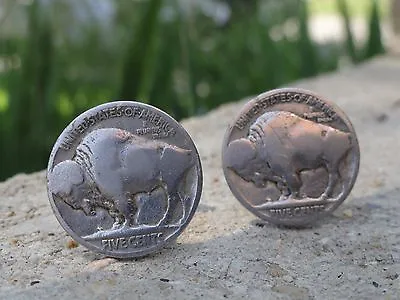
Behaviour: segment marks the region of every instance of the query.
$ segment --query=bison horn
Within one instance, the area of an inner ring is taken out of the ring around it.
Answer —
[[[249,140],[245,138],[242,138],[231,142],[228,146],[224,156],[224,163],[227,167],[232,169],[239,170],[245,168],[248,163],[256,157],[256,149],[254,144]]]
[[[60,163],[55,166],[50,174],[48,179],[49,183],[49,188],[51,192],[57,195],[59,194],[68,195],[70,194],[73,186],[80,184],[84,181],[84,178],[82,170],[79,164],[71,160],[67,160]]]

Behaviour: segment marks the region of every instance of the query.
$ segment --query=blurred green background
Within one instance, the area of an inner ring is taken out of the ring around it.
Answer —
[[[381,18],[388,14],[388,1],[354,0],[141,0],[0,0],[0,181],[18,172],[30,172],[45,168],[51,148],[63,128],[78,114],[95,105],[117,99],[134,99],[154,105],[164,110],[179,120],[189,116],[202,114],[221,104],[259,93],[295,80],[335,70],[342,65],[359,63],[373,56],[384,52],[380,28]],[[339,18],[344,29],[342,41],[316,41],[310,34],[311,17],[328,14]],[[358,42],[354,36],[350,24],[353,17],[360,17],[366,25],[367,33],[364,41]]]

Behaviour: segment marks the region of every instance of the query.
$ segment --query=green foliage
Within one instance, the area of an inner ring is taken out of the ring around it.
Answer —
[[[151,71],[150,66],[154,56],[154,41],[158,34],[157,30],[158,24],[158,15],[162,4],[162,0],[150,0],[143,4],[145,6],[141,18],[141,22],[136,26],[136,30],[132,30],[129,38],[123,66],[120,91],[117,95],[122,99],[141,99],[145,100],[148,93],[146,87],[149,75],[148,75]]]
[[[305,2],[301,1],[299,4],[299,16],[300,32],[300,36],[298,44],[298,48],[301,53],[301,68],[300,77],[306,77],[315,76],[318,72],[318,57],[315,52],[316,52],[316,47],[312,41],[309,35],[308,24],[308,19],[309,21],[308,15],[307,6]]]
[[[4,117],[2,127],[9,128],[2,134],[2,139],[7,147],[2,158],[2,172],[17,169],[31,171],[42,168],[46,158],[45,152],[42,150],[49,146],[48,131],[48,124],[52,102],[52,68],[53,46],[52,34],[47,17],[40,8],[40,4],[36,1],[32,5],[29,11],[27,40],[21,52],[21,68],[5,76],[8,82],[9,108],[6,112],[10,117]]]
[[[369,30],[369,34],[367,42],[363,49],[357,49],[354,39],[353,35],[350,28],[350,19],[346,0],[337,0],[338,7],[343,19],[344,24],[346,32],[346,36],[345,47],[347,51],[347,54],[351,59],[353,63],[358,63],[377,55],[384,53],[385,51],[382,41],[381,32],[381,24],[380,20],[378,2],[375,0],[370,0],[371,7],[370,12],[371,12],[368,20]]]
[[[347,52],[353,62],[356,63],[360,60],[359,59],[354,40],[350,25],[350,18],[347,3],[345,0],[337,0],[338,4],[338,8],[343,18],[344,25],[346,34],[346,46]]]
[[[371,57],[385,52],[382,42],[380,24],[380,20],[377,1],[375,0],[371,0],[371,15],[369,19],[369,36],[365,51],[365,60]]]
[[[357,49],[350,29],[348,12],[343,0],[336,0],[346,27],[347,42],[343,47],[335,43],[318,44],[310,38],[308,25],[309,16],[306,1],[288,0],[277,1],[273,0],[220,0],[219,3],[230,9],[230,15],[223,20],[213,17],[211,12],[194,5],[185,6],[189,1],[168,0],[125,1],[109,0],[96,3],[111,3],[116,10],[109,18],[96,16],[90,0],[56,0],[48,1],[34,0],[31,5],[24,6],[10,0],[13,11],[6,14],[11,25],[27,23],[25,32],[8,34],[1,29],[15,26],[0,27],[0,68],[0,180],[18,172],[28,172],[44,168],[53,143],[64,127],[76,116],[83,111],[98,104],[116,99],[132,99],[148,103],[166,111],[178,119],[204,113],[221,104],[259,93],[280,86],[297,79],[335,70],[342,55],[349,55],[354,63],[383,52],[380,33],[378,8],[375,0],[371,9],[369,41],[364,49]],[[17,11],[22,19],[13,20]]]

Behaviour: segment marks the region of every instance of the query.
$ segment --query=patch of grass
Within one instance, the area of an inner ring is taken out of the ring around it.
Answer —
[[[308,0],[310,12],[310,15],[314,16],[317,15],[330,15],[339,14],[337,0]],[[361,17],[366,18],[369,16],[372,4],[372,0],[345,0],[348,8],[350,18],[355,17]],[[377,0],[378,7],[381,17],[385,18],[389,15],[390,7],[390,0]]]
[[[8,108],[9,104],[8,99],[8,93],[4,89],[0,89],[0,113],[5,112]]]

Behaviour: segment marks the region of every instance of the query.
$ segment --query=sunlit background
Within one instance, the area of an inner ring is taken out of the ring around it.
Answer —
[[[385,34],[390,13],[390,0],[197,0],[0,0],[0,180],[19,172],[30,172],[45,168],[51,148],[63,128],[78,114],[90,107],[116,99],[133,99],[154,105],[164,110],[179,120],[190,116],[203,114],[220,104],[237,100],[293,81],[357,64],[385,51]]]

